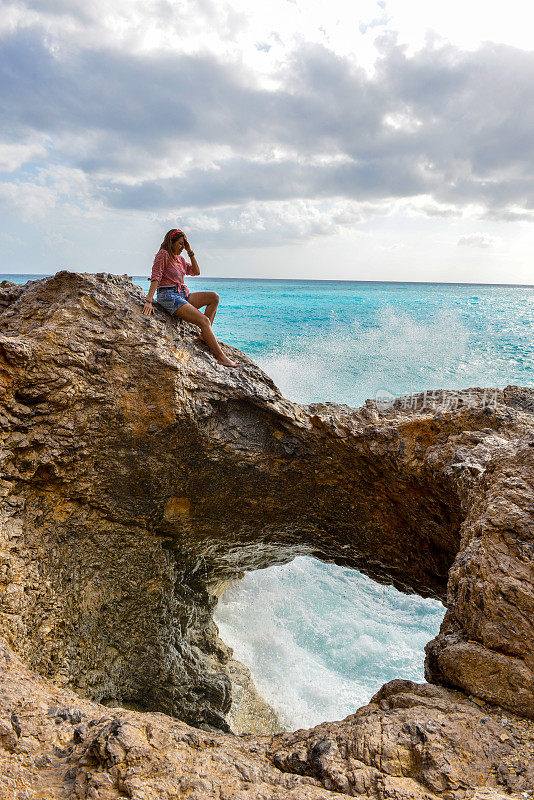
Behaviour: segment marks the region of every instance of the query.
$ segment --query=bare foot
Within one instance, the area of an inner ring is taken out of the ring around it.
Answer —
[[[217,359],[218,363],[224,366],[231,367],[238,367],[240,364],[240,362],[235,362],[224,356],[223,358],[219,358]]]

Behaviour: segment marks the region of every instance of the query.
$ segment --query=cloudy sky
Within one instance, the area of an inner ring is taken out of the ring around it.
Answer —
[[[256,5],[245,0],[3,0],[0,19],[0,273],[53,273],[59,268],[147,275],[164,232],[175,225],[186,229],[204,274],[214,276],[295,277],[384,280],[534,283],[534,45],[526,0],[490,4],[485,0],[274,0]]]

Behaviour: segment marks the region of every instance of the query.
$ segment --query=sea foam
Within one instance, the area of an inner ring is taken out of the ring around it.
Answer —
[[[384,682],[399,677],[419,681],[423,680],[423,647],[437,633],[444,614],[444,607],[437,601],[400,593],[392,587],[378,584],[356,571],[304,557],[298,557],[288,564],[251,572],[224,593],[216,609],[215,617],[222,639],[233,648],[235,657],[250,667],[258,691],[275,710],[281,723],[289,729],[312,726],[324,720],[342,719],[366,703]]]
[[[349,321],[332,314],[328,325],[319,330],[307,322],[304,329],[286,336],[281,345],[257,359],[260,366],[275,382],[286,397],[300,403],[329,400],[359,406],[368,398],[374,399],[381,391],[401,395],[430,388],[459,388],[464,382],[466,369],[475,377],[477,370],[467,357],[469,332],[459,315],[451,311],[439,311],[430,318],[421,319],[388,306],[378,310],[372,318],[358,316]]]

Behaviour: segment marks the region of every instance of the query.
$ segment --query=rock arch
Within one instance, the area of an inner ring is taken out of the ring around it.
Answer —
[[[227,650],[217,637],[211,617],[214,583],[303,553],[359,569],[376,580],[446,601],[448,611],[439,637],[427,647],[428,680],[458,689],[534,718],[533,429],[534,391],[515,387],[495,392],[475,388],[453,395],[427,393],[380,408],[370,401],[360,410],[329,403],[302,406],[288,401],[250,359],[228,347],[244,361],[240,370],[222,369],[198,342],[194,329],[157,311],[153,319],[141,316],[142,292],[125,277],[60,272],[54,278],[1,286],[0,383],[2,394],[3,581],[1,631],[30,667],[92,699],[170,713],[192,723],[224,728],[231,697]]]

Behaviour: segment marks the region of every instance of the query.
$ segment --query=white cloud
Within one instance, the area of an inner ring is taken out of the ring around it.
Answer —
[[[58,210],[73,216],[93,217],[102,215],[102,203],[93,196],[89,181],[82,171],[59,165],[37,168],[32,174],[9,181],[0,182],[0,208],[6,216],[19,218],[25,221],[50,219],[53,225],[55,220],[50,215],[59,216]],[[49,238],[54,235],[53,231],[48,231]]]
[[[56,207],[57,199],[57,192],[52,188],[29,182],[19,182],[0,183],[0,208],[5,216],[17,215],[23,221],[30,222],[36,219],[43,219]]]
[[[200,215],[193,212],[178,212],[160,217],[161,221],[170,224],[176,219],[189,231],[203,234],[204,242],[224,247],[270,247],[304,241],[314,238],[341,234],[346,229],[354,231],[358,223],[377,211],[373,206],[345,200],[329,202],[308,200],[291,200],[293,201],[252,202],[239,206],[229,206],[212,209]]]
[[[43,143],[36,141],[26,143],[0,142],[0,172],[13,172],[26,163],[46,160],[47,154],[47,149]]]
[[[485,0],[447,0],[447,2],[428,2],[428,0],[387,0],[386,7],[389,17],[388,28],[399,32],[399,39],[410,47],[411,52],[424,45],[430,34],[444,41],[448,41],[462,48],[476,49],[481,43],[489,41],[508,44],[525,49],[532,49],[531,26],[527,23],[526,16],[528,7],[523,0],[507,0],[506,6],[501,3],[489,3]]]
[[[259,248],[364,233],[371,220],[402,219],[408,226],[433,224],[449,231],[441,240],[466,245],[461,257],[506,239],[494,236],[492,227],[506,221],[526,228],[534,213],[534,176],[532,152],[534,137],[534,53],[492,44],[480,45],[483,39],[520,46],[527,35],[518,0],[511,0],[506,13],[479,0],[438,5],[421,0],[330,0],[273,0],[268,5],[239,0],[109,0],[12,0],[0,22],[6,139],[0,146],[0,168],[11,174],[0,190],[9,221],[35,219],[50,225],[49,244],[76,247],[77,226],[93,221],[130,220],[132,225],[180,219],[209,246]],[[377,248],[394,255],[405,248],[398,231]],[[481,230],[469,235],[454,226],[460,218],[475,220]]]

